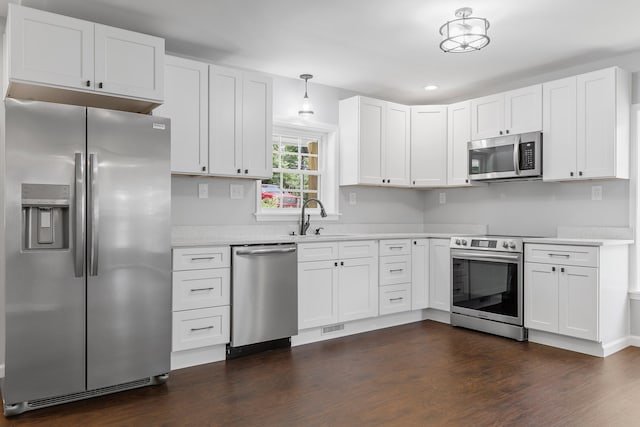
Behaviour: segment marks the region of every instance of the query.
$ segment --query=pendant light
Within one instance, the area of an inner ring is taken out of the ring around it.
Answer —
[[[302,105],[298,113],[300,117],[304,118],[308,118],[312,117],[314,113],[312,104],[310,100],[307,92],[307,88],[308,80],[313,78],[313,75],[309,74],[302,74],[298,77],[305,80],[305,92]]]
[[[489,26],[489,22],[486,18],[473,17],[470,15],[474,12],[468,6],[455,11],[455,16],[459,18],[448,22],[441,26],[440,33],[443,37],[439,47],[445,52],[461,53],[479,50],[488,45],[490,41],[487,32]]]

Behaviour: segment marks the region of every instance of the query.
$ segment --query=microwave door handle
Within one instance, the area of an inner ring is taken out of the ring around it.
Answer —
[[[513,154],[514,170],[516,175],[520,175],[520,169],[519,165],[520,157],[520,150],[521,136],[518,136],[516,141],[515,141]]]

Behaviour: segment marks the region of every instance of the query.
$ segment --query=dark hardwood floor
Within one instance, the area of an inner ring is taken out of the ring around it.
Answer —
[[[493,425],[542,426],[640,426],[640,348],[628,348],[605,359],[588,356],[531,343],[523,343],[427,321],[354,336],[175,371],[166,385],[145,388],[39,410],[8,419],[0,418],[0,426],[302,426],[478,426]]]

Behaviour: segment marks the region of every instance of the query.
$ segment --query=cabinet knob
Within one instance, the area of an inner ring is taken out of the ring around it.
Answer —
[[[101,90],[103,88],[103,84],[101,81],[98,85],[98,86]]]
[[[246,174],[250,173],[249,172],[248,169],[245,169],[244,172]]]
[[[579,171],[579,176],[582,176],[583,174],[583,172],[581,171]]]
[[[508,130],[505,131],[507,135],[508,134],[511,132]]]
[[[390,179],[387,179],[387,183],[390,183]]]
[[[344,261],[341,261],[340,264],[342,266],[344,266]]]
[[[563,273],[565,272],[565,268],[563,267],[559,270]]]
[[[412,242],[415,244],[413,245],[417,245],[417,241]]]
[[[556,266],[552,267],[552,272],[555,272],[556,271],[556,267],[554,267]]]
[[[338,262],[334,262],[334,266],[337,267],[338,266]]]
[[[417,184],[416,183],[415,179],[413,182],[413,185]]]
[[[574,172],[570,172],[570,176],[573,177],[574,176]]]
[[[503,131],[501,129],[499,132],[500,135],[503,135]]]
[[[85,83],[86,86],[89,87],[90,87],[91,81],[89,80],[88,79]]]
[[[202,171],[205,172],[206,172],[206,166],[202,166]]]
[[[465,179],[465,183],[469,183],[469,180],[467,179]]]
[[[382,179],[382,183],[385,183],[387,181],[384,179]]]
[[[237,173],[240,174],[241,173],[241,169],[237,169]]]

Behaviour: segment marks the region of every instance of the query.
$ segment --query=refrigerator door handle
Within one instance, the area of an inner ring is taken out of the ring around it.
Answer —
[[[89,218],[88,237],[88,254],[89,258],[88,262],[89,276],[98,276],[98,249],[99,245],[98,238],[99,213],[98,198],[98,165],[97,154],[93,153],[89,155],[89,166],[88,183],[89,187],[88,196],[88,214]]]
[[[76,152],[75,155],[75,184],[74,229],[74,263],[75,277],[82,277],[84,273],[85,253],[85,173],[84,154]]]

